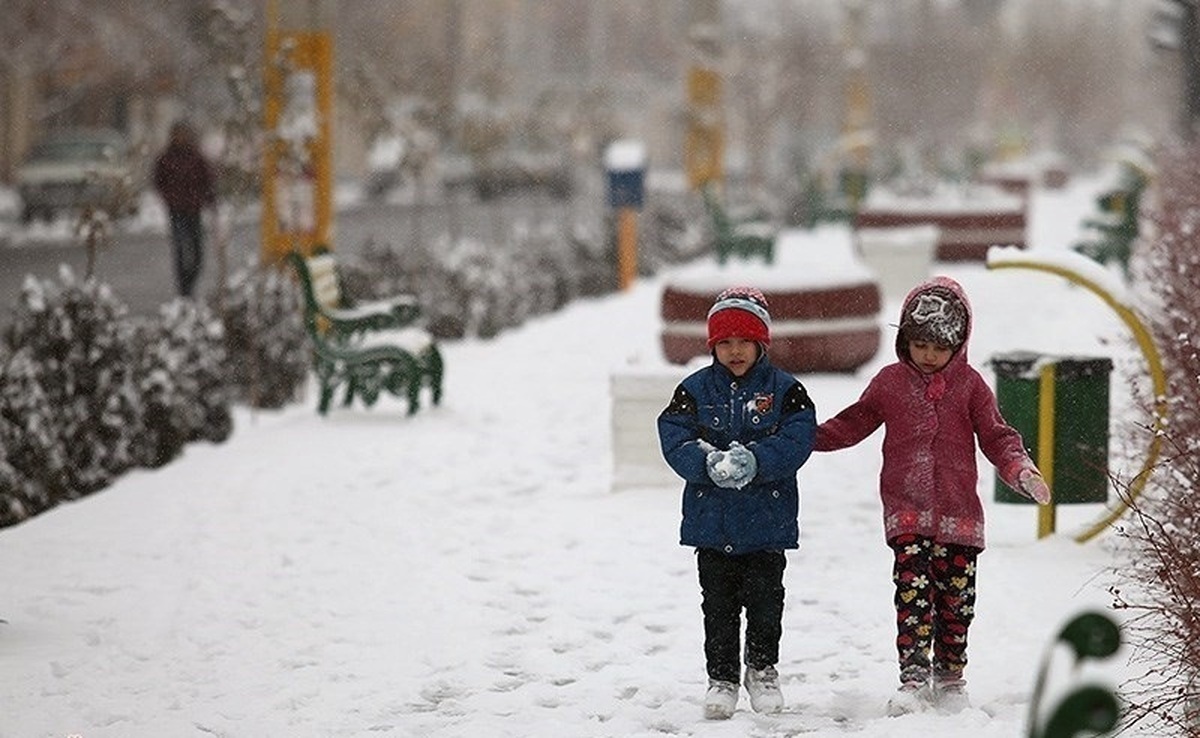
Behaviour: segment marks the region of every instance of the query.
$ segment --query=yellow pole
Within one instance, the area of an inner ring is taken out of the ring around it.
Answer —
[[[1056,364],[1047,364],[1040,370],[1038,425],[1038,466],[1047,485],[1053,490],[1055,469],[1054,465],[1056,397]],[[1038,538],[1045,538],[1056,531],[1056,506],[1052,494],[1050,504],[1039,506],[1038,525]]]
[[[276,212],[277,169],[275,143],[271,133],[278,119],[280,110],[279,74],[276,63],[279,47],[279,17],[277,0],[268,0],[266,19],[267,26],[263,55],[263,67],[262,71],[264,87],[263,120],[262,124],[266,133],[263,153],[260,185],[262,204],[260,220],[260,258],[267,263],[275,263],[280,257],[275,246],[278,226],[274,216]]]
[[[312,63],[317,73],[317,86],[318,134],[309,147],[312,158],[315,196],[314,209],[315,226],[309,240],[309,252],[317,245],[332,249],[333,201],[333,109],[334,95],[333,72],[333,41],[331,32],[323,29],[312,35],[311,44]]]
[[[716,69],[694,68],[688,72],[687,91],[690,110],[685,140],[684,164],[689,186],[697,190],[712,182],[720,182],[723,178],[723,125],[720,112],[721,79]]]
[[[684,142],[683,163],[689,187],[698,190],[710,184],[718,184],[723,178],[724,121],[721,100],[721,0],[687,0],[688,18],[687,24],[689,65],[686,77],[687,125]]]
[[[626,206],[618,208],[617,214],[618,220],[617,228],[618,234],[618,272],[619,286],[622,291],[629,289],[635,283],[637,272],[637,213],[635,208]]]
[[[268,23],[264,65],[264,128],[266,133],[262,178],[262,259],[266,262],[278,262],[292,249],[310,255],[318,246],[332,249],[333,199],[332,127],[333,119],[333,43],[327,20],[296,16],[294,7],[289,25],[281,18],[276,0],[271,0],[268,6]],[[278,130],[284,117],[291,118],[290,124],[313,125],[302,140],[283,141]]]

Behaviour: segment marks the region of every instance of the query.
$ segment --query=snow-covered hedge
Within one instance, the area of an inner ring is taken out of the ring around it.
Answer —
[[[19,433],[8,456],[27,462],[37,458],[41,464],[23,463],[18,470],[45,488],[51,499],[70,499],[105,487],[115,475],[136,464],[142,456],[138,444],[146,426],[146,410],[143,402],[136,328],[126,309],[105,286],[93,281],[80,281],[64,266],[58,284],[28,279],[19,300],[17,313],[5,343],[18,360],[5,362],[1,413]],[[8,389],[14,383],[39,389],[37,403],[24,402]]]
[[[454,339],[468,336],[488,338],[525,322],[530,317],[551,312],[584,295],[612,290],[607,284],[595,290],[589,282],[605,278],[612,271],[602,254],[597,254],[582,241],[565,244],[555,230],[542,229],[514,232],[514,242],[500,248],[470,239],[454,241],[444,235],[426,249],[400,249],[377,241],[365,244],[358,255],[340,259],[340,271],[346,296],[356,301],[404,293],[416,295],[430,331],[440,339]]]
[[[190,441],[223,442],[232,430],[231,403],[244,401],[260,407],[278,407],[294,398],[307,376],[309,348],[300,319],[295,286],[275,270],[246,270],[236,275],[227,289],[213,299],[220,311],[202,303],[179,300],[165,305],[155,318],[134,318],[104,283],[78,279],[64,266],[57,281],[28,279],[19,298],[14,319],[0,343],[0,526],[11,525],[62,502],[100,490],[129,468],[161,466],[175,458]]]
[[[615,224],[610,217],[599,234],[576,224],[543,222],[535,225],[517,224],[503,244],[491,244],[472,239],[453,240],[446,233],[427,246],[399,248],[383,242],[367,242],[355,254],[338,258],[344,293],[354,302],[405,293],[417,296],[430,331],[439,338],[492,337],[533,317],[555,311],[576,299],[612,293],[617,287]],[[663,198],[652,203],[640,216],[639,274],[650,275],[667,265],[695,259],[713,250],[700,200]]]
[[[296,399],[311,367],[311,348],[304,328],[298,287],[290,274],[279,269],[249,263],[231,276],[225,289],[213,297],[214,309],[221,317],[224,330],[224,349],[227,355],[227,376],[237,401],[258,408],[279,408]]]
[[[199,440],[218,442],[225,440],[232,430],[230,403],[234,393],[228,371],[228,354],[223,326],[206,306],[187,301],[174,301],[162,307],[158,320],[138,324],[138,372],[145,423],[145,439],[139,446],[138,464],[150,467],[160,466],[175,458],[187,443]]]

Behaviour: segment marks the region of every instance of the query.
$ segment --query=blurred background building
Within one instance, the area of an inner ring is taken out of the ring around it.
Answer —
[[[930,167],[953,168],[972,150],[983,155],[1050,148],[1083,166],[1130,129],[1154,139],[1179,128],[1184,68],[1180,47],[1151,43],[1150,32],[1165,0],[722,0],[718,40],[727,172],[765,187],[839,153],[846,103],[845,27],[850,5],[863,5],[863,40],[876,156],[915,159]],[[338,176],[361,176],[377,138],[416,126],[436,134],[438,151],[474,151],[505,147],[568,150],[578,157],[596,157],[615,136],[643,139],[655,168],[679,169],[687,117],[689,0],[323,0],[334,4],[334,58],[338,103],[335,153]],[[6,182],[33,139],[47,129],[79,125],[115,127],[148,146],[159,146],[171,121],[183,113],[212,128],[230,116],[231,86],[239,73],[250,87],[261,80],[265,3],[247,0],[6,0],[0,34],[0,182]]]

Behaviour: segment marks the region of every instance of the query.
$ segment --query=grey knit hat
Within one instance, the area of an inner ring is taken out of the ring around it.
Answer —
[[[962,345],[966,337],[967,321],[967,309],[951,289],[941,286],[932,286],[914,296],[905,307],[899,328],[905,340],[925,341],[956,350]]]

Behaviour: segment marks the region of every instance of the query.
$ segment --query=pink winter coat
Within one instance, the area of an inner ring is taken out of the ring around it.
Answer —
[[[972,322],[971,309],[961,285],[946,277],[937,277],[913,289],[905,299],[906,307],[919,292],[935,284],[952,289],[967,309],[966,341],[942,370],[926,376],[908,361],[907,344],[898,335],[896,350],[899,361],[881,369],[857,401],[818,427],[815,451],[833,451],[857,444],[883,425],[885,430],[880,488],[887,541],[905,533],[926,536],[939,542],[984,547],[984,515],[977,489],[976,440],[987,459],[995,466],[1004,481],[1015,489],[1017,477],[1023,467],[1034,468],[1018,432],[1002,419],[993,392],[980,373],[968,364],[967,350]]]

